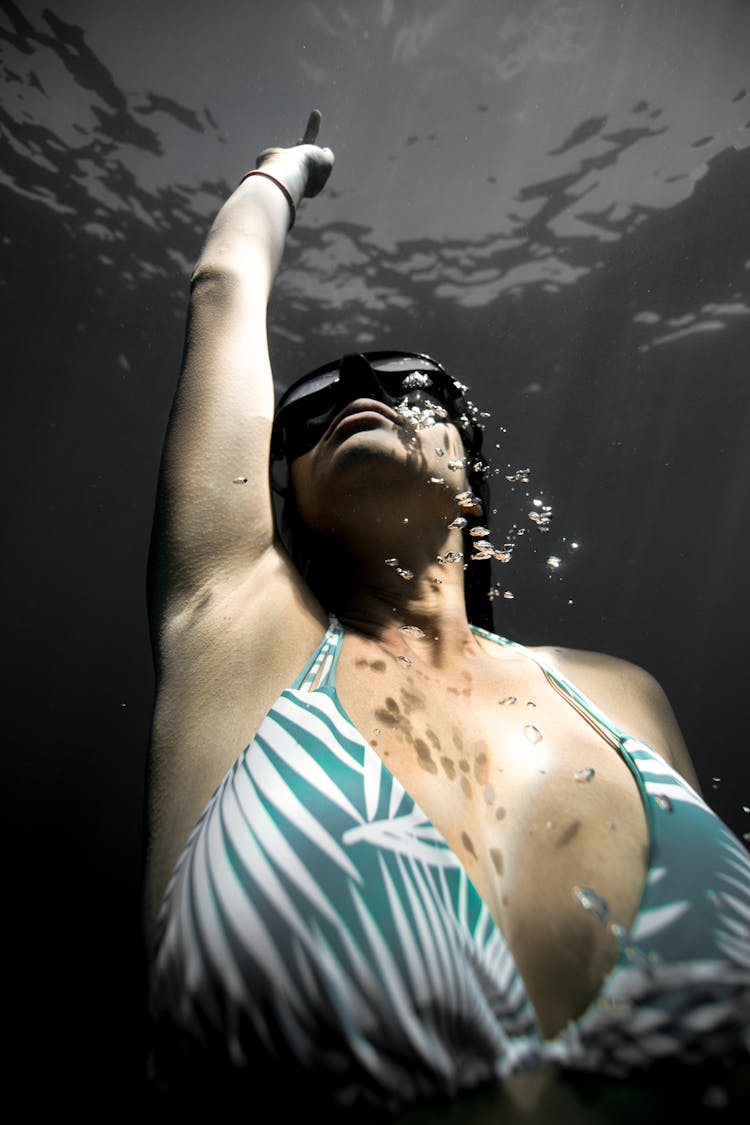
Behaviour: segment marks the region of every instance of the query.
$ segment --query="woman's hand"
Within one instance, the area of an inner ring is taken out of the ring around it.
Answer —
[[[275,147],[263,150],[256,159],[256,168],[271,172],[283,181],[297,202],[304,197],[313,197],[321,191],[329,178],[335,159],[332,151],[328,148],[318,146],[316,142],[322,116],[318,110],[313,110],[310,114],[304,135],[295,146],[284,148]]]

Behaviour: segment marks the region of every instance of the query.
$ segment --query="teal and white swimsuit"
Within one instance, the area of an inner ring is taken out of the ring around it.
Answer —
[[[619,960],[588,1009],[554,1041],[546,1041],[505,940],[456,855],[349,720],[334,689],[343,629],[333,617],[329,629],[305,670],[274,704],[253,739],[224,777],[185,845],[162,900],[150,976],[155,1078],[168,1089],[178,1073],[195,1076],[203,1067],[255,1090],[265,1074],[280,1074],[303,1090],[309,1082],[337,1104],[395,1110],[424,1097],[446,1095],[554,1060],[564,1067],[622,1077],[666,1060],[696,1065],[714,1056],[750,1053],[750,855],[688,783],[652,749],[617,728],[559,672],[524,647],[475,628],[478,633],[533,659],[566,699],[610,734],[637,781],[647,814],[651,851],[644,891],[633,927],[620,935]]]

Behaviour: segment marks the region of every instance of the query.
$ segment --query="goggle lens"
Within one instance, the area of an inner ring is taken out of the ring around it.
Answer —
[[[479,445],[479,432],[471,416],[472,407],[464,398],[465,387],[458,383],[438,364],[427,356],[404,353],[367,353],[363,355],[346,357],[340,362],[315,371],[291,386],[282,397],[276,414],[271,457],[294,459],[313,447],[322,436],[337,411],[356,397],[373,397],[397,408],[403,404],[407,415],[424,400],[427,404],[425,414],[429,415],[431,405],[436,403],[435,418],[445,417],[459,427],[466,444],[473,448]]]

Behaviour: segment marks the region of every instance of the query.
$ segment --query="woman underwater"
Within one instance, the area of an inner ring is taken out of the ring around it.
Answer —
[[[149,830],[145,915],[149,946],[153,1081],[167,1095],[219,1105],[266,1089],[278,1104],[323,1105],[390,1114],[480,1088],[513,1090],[517,1074],[583,1074],[629,1079],[661,1067],[746,1058],[750,1004],[750,865],[745,849],[706,805],[671,707],[655,680],[638,666],[600,653],[521,646],[491,633],[486,585],[479,598],[469,530],[482,522],[481,426],[465,389],[435,361],[409,352],[348,355],[292,385],[276,409],[266,334],[267,305],[298,203],[324,189],[334,154],[316,144],[320,115],[313,113],[299,145],[265,150],[214,220],[193,276],[183,367],[163,454],[150,563],[150,611],[157,678],[149,777]],[[276,532],[269,465],[285,468],[291,555]]]

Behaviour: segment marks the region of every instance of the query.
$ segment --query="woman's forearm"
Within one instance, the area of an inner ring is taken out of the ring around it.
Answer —
[[[236,286],[250,280],[258,297],[267,301],[281,262],[290,220],[290,206],[282,189],[265,176],[250,176],[241,183],[220,209],[212,225],[194,269],[192,281],[194,286],[203,279],[222,280]],[[301,177],[293,175],[294,169],[285,169],[286,175],[275,169],[273,173],[286,186],[296,206],[302,195],[304,184],[299,183]]]

